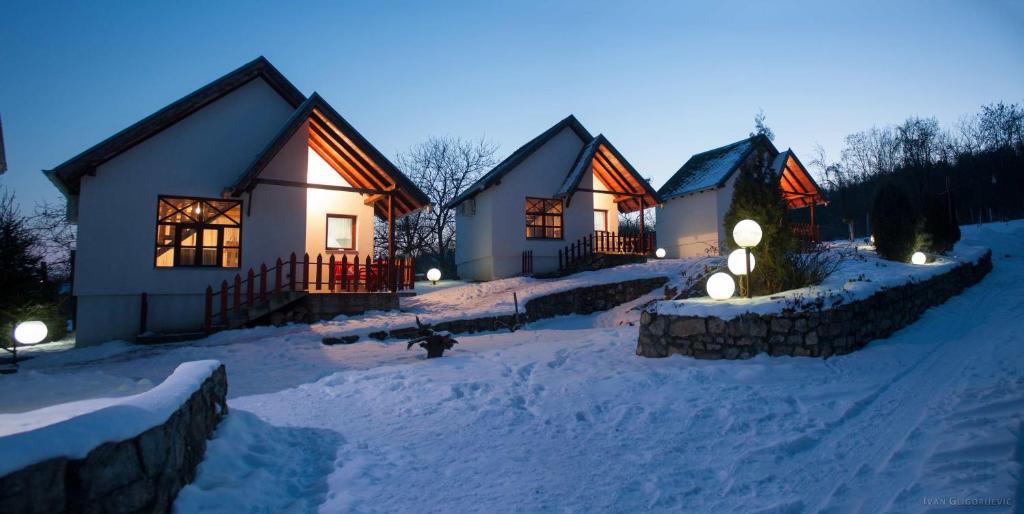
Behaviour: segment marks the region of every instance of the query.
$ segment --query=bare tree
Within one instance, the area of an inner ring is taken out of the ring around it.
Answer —
[[[430,137],[424,142],[414,146],[397,157],[397,163],[426,194],[432,203],[431,209],[403,218],[406,223],[401,229],[402,236],[409,248],[435,255],[442,263],[454,249],[455,231],[455,211],[446,206],[495,164],[496,145],[483,139],[477,140],[467,140],[451,137]],[[396,236],[400,232],[396,226]]]
[[[71,253],[76,243],[76,229],[67,219],[65,206],[49,202],[44,202],[36,205],[34,214],[27,219],[27,224],[31,231],[35,234],[37,243],[36,250],[47,264],[50,272],[66,277],[70,276],[71,270]]]

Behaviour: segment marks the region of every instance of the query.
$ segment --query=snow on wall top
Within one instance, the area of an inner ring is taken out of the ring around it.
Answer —
[[[910,282],[925,280],[967,262],[976,262],[990,250],[986,247],[958,243],[949,255],[936,257],[935,261],[921,266],[881,259],[870,247],[848,248],[835,248],[843,257],[840,268],[818,285],[783,292],[773,295],[748,299],[737,296],[727,300],[717,301],[704,297],[682,300],[660,301],[651,307],[655,313],[664,315],[713,317],[728,320],[747,313],[764,315],[782,313],[788,309],[799,311],[816,307],[815,300],[822,298],[825,309],[836,303],[847,303],[867,298],[884,289],[900,286]]]
[[[64,457],[75,459],[84,458],[91,450],[104,443],[129,439],[165,422],[202,384],[221,365],[216,359],[181,363],[166,380],[149,391],[128,397],[90,399],[56,405],[28,412],[0,415],[0,476],[51,458]]]
[[[756,139],[761,136],[756,136],[715,149],[693,155],[658,191],[659,196],[664,200],[722,185],[754,147]]]

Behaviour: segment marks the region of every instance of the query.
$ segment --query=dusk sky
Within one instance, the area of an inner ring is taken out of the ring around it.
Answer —
[[[431,135],[484,137],[498,144],[501,158],[571,112],[593,133],[603,133],[658,188],[691,154],[747,137],[755,113],[763,108],[780,148],[792,147],[807,162],[816,142],[838,159],[844,135],[878,125],[897,123],[911,115],[935,116],[946,126],[990,101],[1024,101],[1024,2],[849,2],[651,3],[588,2],[445,2],[281,3],[177,2],[159,7],[150,2],[4,3],[0,10],[0,109],[10,170],[0,178],[1,185],[13,188],[24,206],[60,196],[39,171],[54,167],[96,143],[261,54],[265,56],[306,95],[317,91],[389,158]]]

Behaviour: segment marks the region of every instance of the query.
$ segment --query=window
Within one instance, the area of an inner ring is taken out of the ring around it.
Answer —
[[[326,250],[355,250],[355,237],[356,217],[349,215],[340,215],[328,214],[326,226]]]
[[[155,267],[211,267],[240,268],[241,203],[237,201],[160,196],[158,200],[158,212],[155,259]]]
[[[608,210],[596,209],[594,211],[594,230],[601,232],[607,231],[607,222]]]
[[[527,197],[525,206],[526,234],[527,239],[562,239],[563,205],[561,199],[548,199]]]

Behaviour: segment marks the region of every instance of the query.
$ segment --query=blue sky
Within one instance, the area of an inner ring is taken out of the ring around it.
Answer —
[[[808,160],[816,142],[837,158],[844,135],[876,125],[896,123],[911,115],[935,115],[946,126],[990,101],[1024,101],[1024,2],[585,2],[330,2],[176,2],[163,5],[149,2],[4,3],[0,10],[0,107],[10,168],[0,183],[15,190],[23,205],[60,196],[40,173],[260,54],[268,57],[303,93],[319,92],[389,157],[431,135],[485,137],[499,144],[502,157],[571,112],[592,131],[605,134],[657,188],[691,155],[747,136],[755,113],[763,108],[780,147],[791,147]]]

